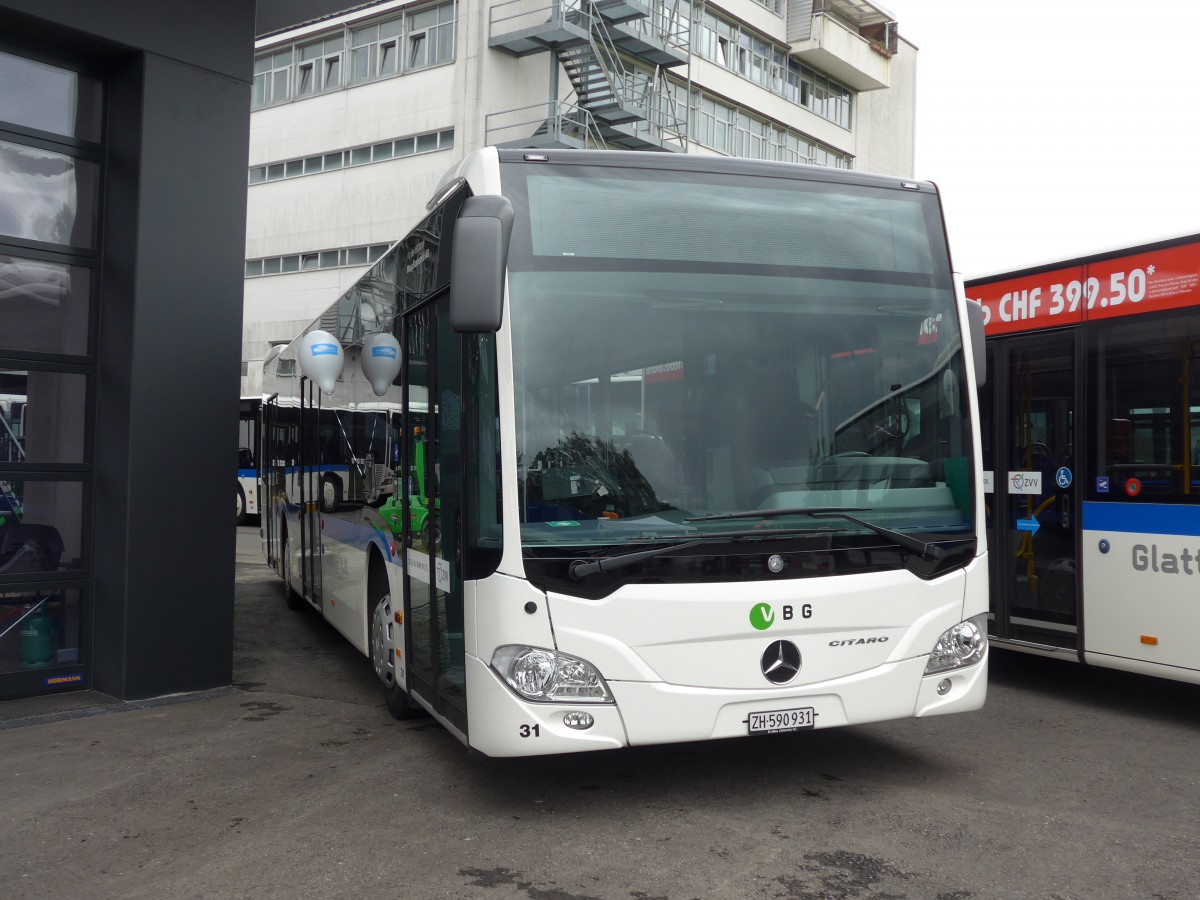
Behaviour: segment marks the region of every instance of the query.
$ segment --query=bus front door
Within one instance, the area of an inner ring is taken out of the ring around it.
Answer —
[[[405,535],[407,674],[410,690],[431,705],[435,714],[467,736],[464,641],[464,600],[461,571],[460,532],[462,500],[461,454],[462,450],[461,336],[448,327],[445,295],[435,315],[431,304],[405,318],[406,412],[404,420],[404,490],[407,521]]]
[[[994,638],[1070,651],[1078,647],[1077,615],[1079,586],[1077,567],[1079,453],[1075,441],[1079,404],[1075,363],[1077,357],[1075,332],[1058,332],[998,339],[990,342],[990,367],[999,377],[989,379],[980,408],[995,418],[984,426],[986,470],[991,470],[993,488],[989,496],[989,533],[991,566],[993,633]]]
[[[320,407],[321,399],[320,389],[315,382],[305,379],[301,386],[300,447],[299,485],[300,569],[303,596],[318,609],[322,608],[322,577],[321,558],[323,551],[320,495],[321,487]]]

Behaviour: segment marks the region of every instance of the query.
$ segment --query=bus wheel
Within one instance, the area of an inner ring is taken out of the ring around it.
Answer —
[[[298,611],[306,609],[307,605],[302,596],[291,587],[291,554],[292,546],[289,538],[285,536],[281,562],[281,574],[284,584],[285,602],[289,610]]]
[[[320,497],[321,511],[325,513],[332,513],[337,511],[342,501],[342,486],[340,480],[333,476],[327,476],[322,480]]]
[[[392,716],[398,720],[412,719],[424,715],[424,710],[412,701],[396,679],[394,643],[389,626],[394,622],[390,594],[385,594],[376,605],[370,620],[370,632],[369,641],[371,661],[376,674],[383,683],[385,703]]]
[[[245,522],[247,511],[247,504],[245,494],[240,483],[237,487],[236,512],[236,524],[240,526]]]

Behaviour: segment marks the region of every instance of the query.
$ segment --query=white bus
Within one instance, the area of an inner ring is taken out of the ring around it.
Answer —
[[[264,415],[264,549],[294,605],[311,605],[372,661],[394,716],[428,712],[466,744],[489,756],[534,755],[795,731],[979,709],[986,695],[987,580],[975,391],[983,326],[953,283],[938,195],[933,185],[823,168],[691,155],[488,148],[471,155],[443,179],[422,222],[266,368]],[[335,510],[321,501],[330,430],[351,449],[357,472],[393,471],[393,491],[345,490]],[[363,371],[390,354],[395,376]]]

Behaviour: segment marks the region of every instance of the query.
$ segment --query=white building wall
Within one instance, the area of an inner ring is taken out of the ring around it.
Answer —
[[[518,58],[488,46],[489,1],[460,0],[454,63],[257,110],[252,114],[248,167],[262,166],[419,134],[453,129],[453,147],[398,159],[249,186],[246,253],[247,260],[396,242],[419,220],[440,174],[484,144],[487,114],[548,102],[552,66],[557,72],[559,97],[570,95],[570,83],[550,52]],[[891,60],[891,87],[855,95],[851,128],[844,128],[694,53],[689,64],[673,72],[711,97],[782,125],[853,159],[853,168],[911,177],[915,104],[915,47],[901,41],[901,52]],[[361,266],[246,278],[243,337],[244,395],[261,391],[261,364],[272,343],[288,341],[309,324],[366,270]],[[788,20],[788,3],[811,7],[811,0],[785,0],[778,15],[752,0],[714,0],[705,6],[784,46],[801,10],[793,9]],[[319,34],[340,21],[364,19],[382,9],[399,10],[405,4],[390,2],[304,27],[302,34]],[[291,41],[297,31],[259,41],[259,51]],[[709,154],[715,151],[692,142],[690,152]]]
[[[915,125],[917,61],[917,48],[901,36],[896,54],[890,61],[890,86],[887,90],[862,93],[858,96],[856,130],[856,169],[901,177],[913,177],[915,163]]]

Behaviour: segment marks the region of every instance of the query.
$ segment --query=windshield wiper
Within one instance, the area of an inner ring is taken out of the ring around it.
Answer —
[[[687,549],[706,542],[705,540],[693,540],[682,543],[672,544],[667,546],[588,561],[582,560],[576,560],[569,566],[569,574],[572,579],[579,580],[591,575],[622,568],[647,559],[675,550]]]
[[[842,507],[818,507],[786,508],[763,510],[747,510],[713,514],[684,518],[686,522],[743,519],[748,518],[769,518],[800,514],[844,513],[849,512],[868,511],[867,507]]]
[[[569,574],[572,579],[579,580],[588,576],[621,568],[673,551],[687,549],[701,544],[728,541],[767,540],[798,536],[823,535],[829,533],[825,530],[803,529],[773,529],[765,531],[743,532],[718,532],[708,533],[697,539],[641,551],[637,551],[593,560],[575,560],[569,568]]]
[[[849,514],[869,510],[861,507],[811,507],[807,508],[789,508],[749,511],[738,511],[691,518],[684,520],[689,522],[721,519],[770,518],[791,515],[804,515],[816,518],[841,518],[856,524],[892,541],[898,545],[919,554],[923,558],[930,561],[939,561],[947,556],[947,550],[935,542],[923,541],[911,535],[895,531],[859,518]]]

